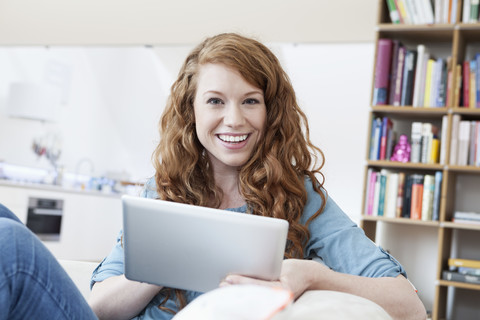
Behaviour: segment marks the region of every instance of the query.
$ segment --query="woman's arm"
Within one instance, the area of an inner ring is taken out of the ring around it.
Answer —
[[[221,285],[250,283],[263,285],[276,286],[281,286],[290,290],[294,293],[295,299],[308,290],[330,290],[344,292],[363,297],[377,303],[395,319],[426,319],[426,311],[422,303],[418,297],[413,287],[407,279],[401,275],[394,278],[390,277],[372,278],[357,276],[335,272],[322,264],[311,260],[302,260],[291,259],[283,261],[282,272],[279,281],[272,282],[259,280],[235,275],[228,276]]]
[[[133,281],[126,279],[124,275],[111,277],[101,282],[96,282],[92,289],[88,302],[99,319],[131,319],[140,313],[160,290],[162,287],[154,285]]]

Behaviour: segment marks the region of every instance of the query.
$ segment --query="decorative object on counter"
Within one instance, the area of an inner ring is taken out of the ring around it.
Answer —
[[[389,159],[392,161],[404,162],[405,163],[410,161],[411,147],[408,141],[408,139],[407,135],[402,134],[399,138],[399,142],[395,145],[393,153],[391,158]]]
[[[46,181],[46,183],[58,185],[61,185],[63,180],[63,167],[58,165],[58,160],[61,155],[61,148],[62,144],[60,135],[49,132],[49,133],[34,139],[32,145],[32,149],[36,155],[40,158],[44,155],[53,167],[53,171],[50,177],[52,181]]]

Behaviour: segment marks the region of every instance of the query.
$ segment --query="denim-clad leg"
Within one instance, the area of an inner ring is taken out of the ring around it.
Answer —
[[[95,315],[73,282],[46,247],[41,242],[10,210],[0,204],[0,320],[11,319],[96,319]]]

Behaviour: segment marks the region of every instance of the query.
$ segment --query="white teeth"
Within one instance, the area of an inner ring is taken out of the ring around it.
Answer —
[[[219,138],[223,141],[228,142],[241,142],[247,139],[248,135],[246,134],[244,135],[238,136],[220,135],[219,134]]]

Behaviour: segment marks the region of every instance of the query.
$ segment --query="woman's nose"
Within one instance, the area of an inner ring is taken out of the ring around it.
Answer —
[[[223,120],[225,125],[229,126],[230,127],[237,127],[241,126],[245,123],[245,119],[241,109],[241,106],[236,104],[229,104],[225,110],[224,118]]]

